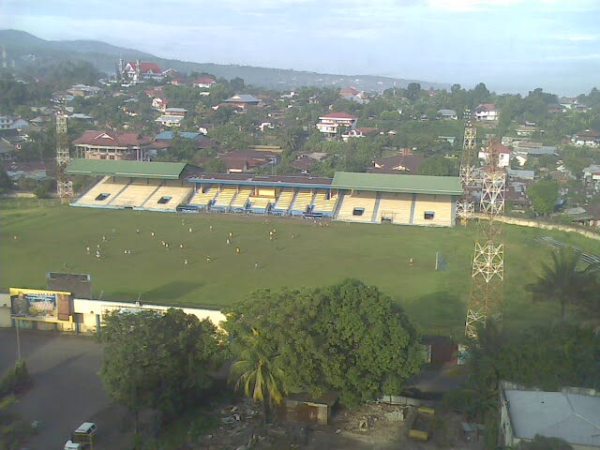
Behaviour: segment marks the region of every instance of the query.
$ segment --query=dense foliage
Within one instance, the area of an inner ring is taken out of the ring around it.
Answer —
[[[351,405],[378,398],[382,393],[399,394],[407,378],[418,372],[422,359],[418,344],[416,331],[400,307],[375,287],[367,286],[356,280],[348,280],[340,284],[320,289],[285,290],[280,292],[258,291],[246,300],[228,310],[227,330],[230,334],[233,353],[239,358],[244,354],[253,335],[258,335],[265,354],[278,359],[277,367],[283,370],[285,384],[290,392],[308,391],[316,395],[331,391],[338,392],[342,404]]]
[[[149,310],[134,312],[113,312],[107,316],[102,330],[101,339],[105,346],[101,377],[109,395],[115,401],[127,407],[136,414],[143,408],[151,408],[159,410],[165,419],[173,418],[186,407],[201,399],[203,394],[212,382],[212,374],[219,360],[219,347],[216,328],[207,320],[201,322],[194,316],[188,315],[177,309],[170,309],[165,313]]]

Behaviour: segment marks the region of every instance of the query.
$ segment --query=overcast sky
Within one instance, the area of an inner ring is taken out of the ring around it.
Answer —
[[[449,83],[457,82],[469,87],[481,81],[497,92],[516,91],[525,92],[536,87],[562,94],[587,93],[594,86],[600,87],[600,0],[209,0],[0,0],[0,28],[20,29],[46,39],[97,39],[116,45],[142,50],[163,57],[199,62],[229,63],[345,74],[371,74]]]

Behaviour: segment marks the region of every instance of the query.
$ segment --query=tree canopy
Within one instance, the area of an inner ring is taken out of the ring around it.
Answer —
[[[541,180],[528,188],[528,196],[532,202],[534,210],[538,213],[544,215],[551,214],[554,210],[558,200],[559,188],[557,182],[550,180]]]
[[[342,404],[351,405],[378,398],[384,393],[397,394],[401,392],[404,382],[418,371],[423,358],[417,342],[417,333],[402,309],[390,298],[374,287],[368,286],[357,280],[347,280],[339,284],[319,289],[284,290],[280,292],[258,291],[227,311],[228,319],[225,326],[230,335],[233,353],[239,358],[247,348],[248,337],[258,332],[261,338],[261,345],[268,349],[268,353],[277,357],[289,392],[307,391],[315,395],[330,391],[338,392]]]
[[[172,417],[199,397],[211,384],[212,379],[211,375],[218,362],[219,348],[217,331],[209,320],[199,321],[194,315],[188,315],[177,309],[170,309],[165,313],[149,310],[134,312],[113,312],[107,315],[100,339],[105,344],[103,366],[101,370],[101,378],[111,398],[136,413],[145,407],[160,410],[166,418]]]

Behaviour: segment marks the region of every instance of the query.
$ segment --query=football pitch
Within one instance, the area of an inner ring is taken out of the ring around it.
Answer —
[[[2,201],[0,221],[0,290],[5,291],[10,287],[46,288],[46,274],[50,272],[91,273],[95,298],[214,308],[219,309],[245,297],[253,290],[326,286],[352,276],[376,286],[399,302],[415,322],[426,332],[461,333],[470,289],[471,261],[477,227],[436,228],[327,222],[319,223],[299,218],[214,214],[177,214],[79,208],[40,201]],[[600,253],[600,243],[577,236],[505,225],[506,267],[504,315],[506,323],[517,326],[558,318],[558,309],[551,305],[532,304],[524,285],[533,281],[542,260],[549,257],[550,249],[535,239],[539,236],[549,236],[592,253]]]

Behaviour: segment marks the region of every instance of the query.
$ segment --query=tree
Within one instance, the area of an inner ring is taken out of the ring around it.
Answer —
[[[150,309],[132,313],[115,311],[107,315],[101,334],[101,340],[105,345],[101,377],[109,395],[113,400],[125,406],[134,414],[136,430],[138,412],[145,407],[159,410],[167,420],[200,398],[212,382],[211,373],[218,363],[219,346],[217,332],[214,326],[209,320],[200,321],[194,316],[185,314],[182,310],[170,308],[165,314]]]
[[[230,379],[236,382],[236,387],[242,390],[246,396],[263,405],[265,421],[270,423],[272,406],[281,404],[286,393],[285,374],[279,363],[279,357],[272,346],[262,340],[260,335],[256,330],[250,335],[245,337],[246,342],[242,348],[238,360],[231,366]]]
[[[347,280],[337,285],[319,289],[285,290],[281,292],[257,291],[246,300],[232,307],[227,313],[228,319],[225,325],[232,342],[232,352],[240,358],[249,347],[250,336],[259,332],[261,344],[267,347],[270,357],[277,356],[278,367],[286,368],[283,374],[285,385],[290,392],[307,391],[315,395],[330,391],[338,392],[342,403],[350,406],[378,398],[383,394],[399,394],[408,378],[418,372],[423,359],[417,341],[417,333],[401,308],[387,296],[374,287],[368,286],[357,280]]]
[[[529,187],[527,194],[532,203],[533,208],[538,214],[547,215],[553,212],[556,206],[558,200],[559,188],[557,182],[550,180],[541,180]]]
[[[425,160],[419,169],[419,174],[422,175],[449,176],[458,176],[458,159],[450,159],[443,156],[434,156]]]
[[[8,191],[12,189],[13,187],[13,183],[12,181],[6,172],[6,171],[2,162],[0,162],[0,193],[3,193]]]
[[[406,90],[406,97],[410,100],[414,102],[414,101],[418,100],[419,97],[421,92],[421,87],[419,83],[416,83],[412,82],[414,83],[409,83]]]
[[[529,284],[527,288],[532,294],[534,300],[559,302],[561,310],[561,320],[565,321],[567,305],[585,305],[586,300],[594,295],[593,290],[598,284],[597,279],[598,265],[589,265],[582,269],[581,252],[570,248],[563,247],[552,253],[552,264],[542,263],[541,273],[534,283]]]

